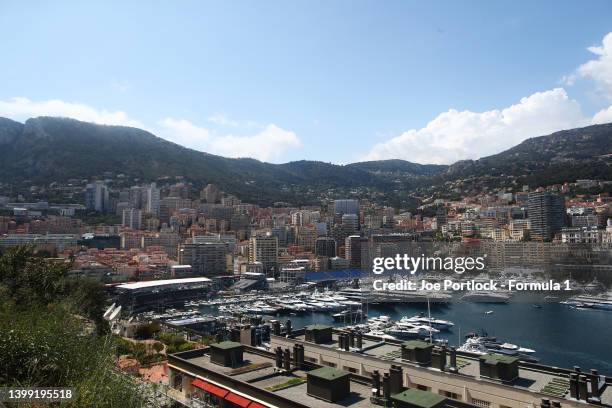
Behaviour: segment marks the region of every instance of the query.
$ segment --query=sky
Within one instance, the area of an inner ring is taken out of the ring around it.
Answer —
[[[0,116],[22,121],[35,116],[62,116],[99,123],[136,126],[184,146],[229,157],[251,157],[275,163],[306,159],[343,164],[366,160],[401,159],[419,163],[450,163],[497,153],[530,138],[569,128],[612,122],[612,2],[606,0],[576,1],[373,1],[127,1],[0,1]]]

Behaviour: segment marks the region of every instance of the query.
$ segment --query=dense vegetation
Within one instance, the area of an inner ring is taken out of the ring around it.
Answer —
[[[516,146],[501,153],[475,160],[468,160],[455,163],[446,170],[443,175],[450,178],[461,177],[465,178],[484,175],[495,176],[506,174],[520,176],[527,180],[537,177],[542,178],[553,177],[553,182],[570,181],[582,178],[591,178],[608,180],[612,179],[612,171],[610,167],[610,158],[605,156],[612,154],[612,123],[556,132],[550,135],[532,138],[525,141]]]
[[[62,118],[41,117],[29,120],[24,124],[0,118],[0,182],[18,182],[47,183],[72,179],[89,179],[102,176],[106,172],[125,175],[130,180],[137,178],[143,181],[152,181],[180,176],[198,186],[215,183],[246,201],[258,203],[281,201],[297,202],[304,199],[291,187],[316,185],[318,191],[340,186],[349,186],[369,185],[377,187],[387,185],[385,181],[362,170],[318,162],[298,162],[279,165],[265,163],[252,159],[231,159],[195,151],[157,137],[143,130],[128,127],[99,125]]]
[[[26,186],[33,184],[100,178],[109,173],[115,175],[122,174],[128,183],[171,180],[178,177],[193,183],[197,188],[212,182],[247,202],[269,205],[281,201],[296,204],[317,204],[322,195],[374,197],[380,202],[406,208],[407,193],[416,193],[421,197],[448,194],[449,184],[461,180],[463,191],[471,191],[471,186],[495,189],[503,187],[519,188],[523,183],[535,187],[588,178],[604,180],[612,180],[612,124],[594,126],[557,132],[549,135],[529,139],[501,153],[476,160],[464,160],[450,166],[422,165],[402,160],[388,160],[339,165],[315,161],[299,161],[282,164],[270,164],[247,158],[231,159],[192,150],[167,141],[143,130],[128,127],[99,125],[62,118],[41,117],[27,120],[25,124],[0,118],[0,182]]]
[[[76,398],[61,406],[80,407],[141,407],[144,402],[133,381],[115,370],[116,342],[108,332],[108,324],[101,318],[104,304],[104,290],[98,283],[86,280],[75,280],[67,277],[68,264],[50,261],[32,252],[31,248],[21,247],[9,250],[0,256],[0,386],[72,387],[76,393]]]

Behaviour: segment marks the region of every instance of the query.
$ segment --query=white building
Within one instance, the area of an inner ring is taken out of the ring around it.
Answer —
[[[130,208],[123,210],[122,215],[122,225],[131,229],[140,230],[142,226],[142,211],[138,209]]]

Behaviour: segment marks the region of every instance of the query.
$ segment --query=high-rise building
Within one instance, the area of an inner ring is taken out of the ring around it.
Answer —
[[[340,199],[338,200],[334,200],[334,214],[354,214],[359,215],[359,200],[355,199]]]
[[[115,214],[119,216],[122,216],[125,209],[133,208],[129,202],[125,201],[126,202],[120,201],[122,202],[117,202],[115,205]]]
[[[336,242],[333,238],[329,237],[321,237],[316,239],[315,248],[315,254],[318,256],[328,257],[331,258],[336,256]]]
[[[166,197],[160,201],[160,210],[159,214],[160,222],[168,224],[170,221],[170,217],[176,213],[179,209],[190,208],[192,204],[191,200],[178,197]]]
[[[212,184],[208,184],[200,193],[200,199],[212,204],[220,202],[222,194],[220,189],[216,185]]]
[[[280,227],[275,227],[271,229],[271,235],[278,238],[278,245],[285,247],[291,244],[295,243],[295,238],[294,229],[288,226],[278,226]]]
[[[357,235],[352,235],[347,237],[345,241],[345,257],[348,262],[350,268],[361,268],[362,258],[361,254],[362,252],[362,245],[367,242],[367,238],[362,237]]]
[[[150,214],[159,215],[160,201],[160,189],[156,187],[156,183],[151,183],[146,190],[146,202],[145,211]]]
[[[315,244],[318,235],[316,229],[313,227],[299,227],[297,233],[297,244],[305,251],[311,252],[315,250]]]
[[[320,213],[317,211],[302,210],[291,213],[291,221],[292,225],[299,226],[305,226],[310,225],[316,222],[320,219]]]
[[[86,209],[101,212],[106,212],[109,208],[109,193],[107,188],[105,184],[101,182],[97,182],[93,183],[87,184],[85,192],[85,199]]]
[[[278,240],[276,236],[268,235],[264,236],[259,236],[251,237],[249,244],[249,262],[261,262],[265,273],[271,276],[274,276],[278,269]]]
[[[530,235],[532,239],[545,240],[550,240],[554,237],[555,233],[559,232],[565,224],[565,204],[564,197],[559,194],[546,191],[538,191],[529,193],[528,202],[528,215],[530,222]]]
[[[129,191],[129,203],[131,208],[139,209],[143,209],[145,204],[146,196],[146,189],[140,186],[132,186]]]
[[[133,229],[137,230],[141,229],[142,225],[142,211],[138,209],[131,208],[123,209],[122,216],[122,226]]]
[[[151,183],[150,185],[144,186],[134,186],[129,189],[128,196],[129,207],[142,210],[150,214],[157,215],[159,214],[160,197],[160,189],[156,187],[156,183]],[[120,199],[122,195],[124,192],[120,192]]]
[[[227,262],[226,258],[227,248],[227,244],[220,242],[203,242],[201,243],[185,243],[179,245],[178,257],[180,265],[190,265],[194,274],[198,276],[203,276],[210,277],[223,275],[227,273]]]
[[[354,214],[350,214],[348,213],[342,215],[341,222],[345,231],[350,234],[352,234],[359,230],[359,219],[358,215]]]
[[[190,197],[190,186],[184,183],[178,183],[170,186],[169,192],[169,196],[174,197],[179,197],[185,199],[189,199]]]

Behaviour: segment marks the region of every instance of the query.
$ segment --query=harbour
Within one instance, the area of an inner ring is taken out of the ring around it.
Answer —
[[[611,314],[607,311],[590,308],[572,306],[563,301],[547,299],[542,294],[528,293],[515,293],[510,302],[482,302],[465,300],[456,295],[451,302],[430,304],[432,318],[454,322],[453,327],[448,330],[440,330],[432,336],[438,339],[447,341],[450,346],[459,347],[464,344],[469,333],[485,334],[513,344],[518,344],[525,348],[534,349],[539,363],[561,367],[579,366],[586,368],[595,368],[604,373],[612,373],[612,350],[608,347],[612,336]],[[283,322],[290,320],[293,327],[298,328],[313,324],[322,324],[338,327],[344,327],[367,321],[354,313],[347,318],[333,317],[338,313],[309,311],[301,313],[281,313],[273,315],[263,315],[264,320],[277,319]],[[428,313],[427,303],[412,303],[368,304],[363,306],[363,312],[369,318],[386,316],[395,321],[399,321],[403,318]],[[201,313],[219,314],[218,306],[200,306]]]

